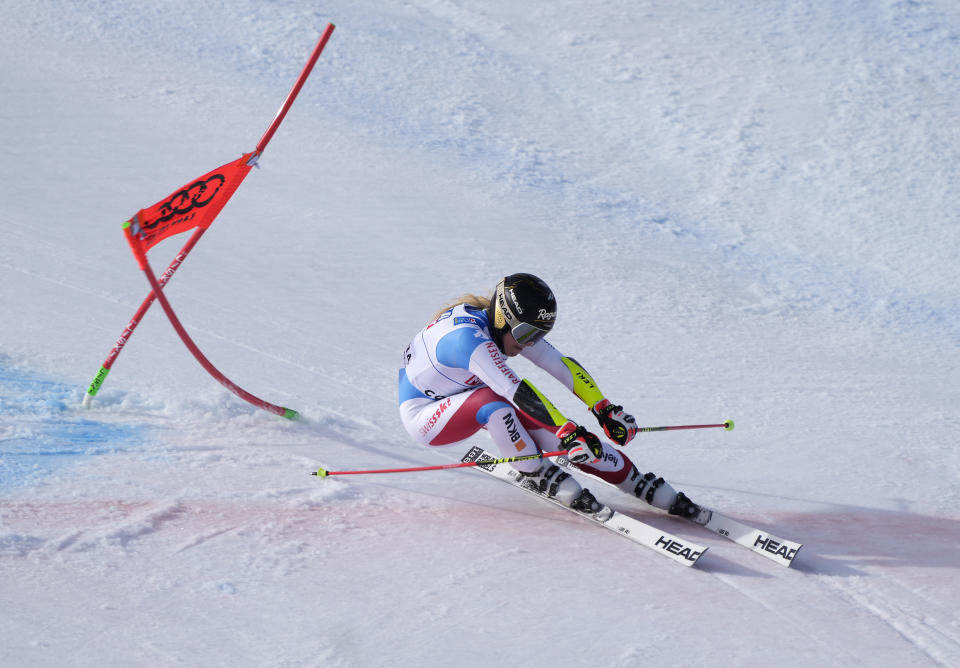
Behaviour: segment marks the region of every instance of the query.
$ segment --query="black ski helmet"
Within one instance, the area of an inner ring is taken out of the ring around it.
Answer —
[[[492,297],[487,313],[490,324],[490,332],[498,348],[503,352],[503,335],[510,330],[519,344],[535,343],[552,329],[557,316],[557,307],[554,295],[548,285],[538,277],[528,273],[517,273],[505,277],[499,282]]]

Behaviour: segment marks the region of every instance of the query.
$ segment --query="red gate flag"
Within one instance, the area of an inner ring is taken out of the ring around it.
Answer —
[[[266,402],[247,392],[220,373],[202,353],[182,326],[162,290],[189,253],[218,215],[256,163],[285,117],[320,56],[335,27],[330,22],[321,35],[300,75],[277,114],[253,151],[190,182],[153,206],[139,211],[123,225],[125,236],[138,263],[150,283],[151,290],[122,333],[88,388],[82,404],[88,406],[101,387],[114,362],[154,300],[158,301],[180,337],[197,360],[214,378],[239,397],[261,408],[290,419],[296,419],[298,412]],[[158,280],[147,260],[147,252],[165,239],[189,230],[195,231]]]
[[[227,202],[236,191],[255,163],[258,156],[258,152],[251,152],[234,161],[217,168],[185,185],[164,199],[148,208],[140,210],[130,219],[127,237],[142,269],[143,257],[148,250],[168,237],[196,228],[208,229]]]
[[[232,393],[258,407],[288,419],[296,419],[300,416],[295,410],[268,402],[250,393],[222,374],[201,351],[186,331],[163,292],[161,282],[156,278],[147,258],[147,251],[168,237],[196,228],[193,241],[208,228],[247,175],[259,156],[258,152],[254,151],[203,175],[147,209],[142,209],[123,225],[126,238],[141,269],[145,273],[152,290],[152,296],[158,300],[171,323],[183,342],[206,371]]]

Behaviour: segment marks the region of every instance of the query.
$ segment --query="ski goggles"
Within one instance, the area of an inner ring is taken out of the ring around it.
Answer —
[[[521,322],[510,329],[511,333],[519,345],[529,345],[535,343],[546,336],[548,330],[537,327],[528,323]]]

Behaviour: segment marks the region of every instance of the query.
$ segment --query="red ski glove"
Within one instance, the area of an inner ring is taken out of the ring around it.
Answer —
[[[608,399],[603,399],[593,406],[591,410],[609,439],[620,445],[625,445],[631,441],[638,432],[638,427],[633,416],[624,412],[621,406],[611,404]]]
[[[562,449],[568,450],[567,458],[574,464],[589,464],[599,461],[603,454],[602,446],[598,438],[583,427],[577,425],[571,421],[567,421],[556,433],[560,440],[560,445]]]

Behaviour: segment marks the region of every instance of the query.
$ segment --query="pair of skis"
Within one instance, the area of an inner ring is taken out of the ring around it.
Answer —
[[[624,537],[648,548],[682,565],[692,567],[709,549],[642,522],[606,506],[596,513],[592,514],[574,510],[553,498],[522,484],[522,478],[512,466],[501,461],[480,447],[473,447],[462,459],[463,464],[479,462],[474,467],[494,477],[585,518]],[[712,510],[710,519],[701,526],[784,567],[790,567],[802,545],[760,530]],[[557,461],[562,466],[570,466],[564,458]]]

